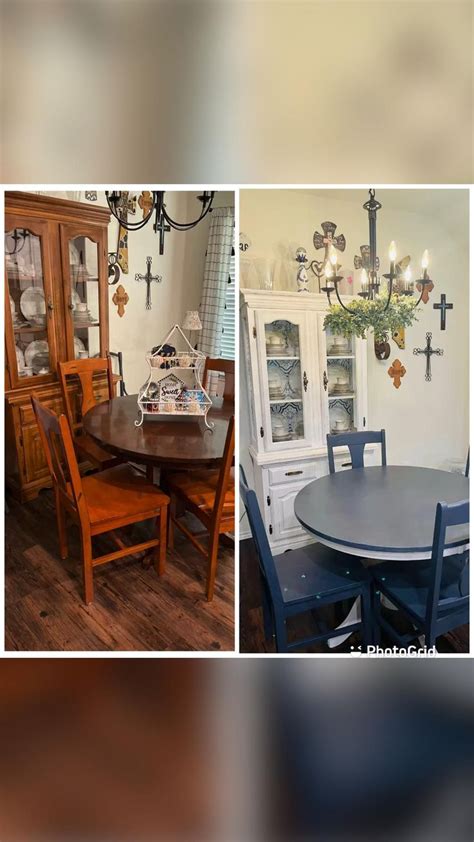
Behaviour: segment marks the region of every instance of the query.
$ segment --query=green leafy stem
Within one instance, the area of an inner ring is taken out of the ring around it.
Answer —
[[[375,300],[371,301],[361,298],[352,300],[347,306],[354,313],[348,313],[339,305],[332,305],[324,321],[324,329],[329,330],[334,334],[341,335],[347,338],[356,336],[363,339],[367,337],[367,331],[372,330],[376,341],[385,341],[392,333],[402,327],[410,327],[417,319],[416,309],[417,299],[393,294],[389,306],[385,311],[387,300],[387,294],[383,293]]]

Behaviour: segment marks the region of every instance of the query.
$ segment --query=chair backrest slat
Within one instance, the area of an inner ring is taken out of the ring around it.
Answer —
[[[425,621],[430,634],[435,636],[437,622],[442,620],[442,614],[440,617],[440,609],[449,605],[450,610],[465,606],[469,599],[467,594],[460,593],[459,598],[455,597],[448,600],[440,600],[440,591],[442,578],[447,527],[453,526],[467,525],[469,521],[469,501],[465,500],[449,505],[443,502],[437,503],[433,541],[431,578],[428,591]],[[463,575],[468,561],[469,552],[464,551],[458,555],[464,556],[464,564],[460,574],[460,582],[468,582],[468,577]]]
[[[217,523],[220,521],[224,507],[226,494],[228,490],[231,470],[234,457],[235,435],[235,418],[233,415],[229,421],[224,449],[223,457],[220,468],[213,510],[213,521]]]
[[[78,377],[81,388],[81,418],[97,404],[96,396],[94,388],[94,376],[101,373],[107,375],[108,395],[109,399],[114,397],[113,373],[110,356],[106,358],[100,358],[84,359],[58,363],[58,369],[63,401],[71,430],[79,429],[83,424],[77,424],[71,403],[71,396],[67,388],[68,378]]]
[[[344,446],[349,448],[351,458],[352,468],[360,468],[364,467],[364,449],[367,444],[377,443],[381,445],[381,464],[386,467],[386,450],[385,429],[378,431],[351,432],[338,434],[327,434],[327,443],[329,470],[331,474],[335,473],[334,448]]]
[[[48,408],[42,404],[38,394],[34,392],[30,395],[49,469],[55,489],[71,503],[82,519],[88,517],[82,490],[82,484],[69,423],[65,415],[58,416]]]
[[[205,363],[203,382],[204,388],[207,389],[208,379],[209,372],[214,372],[223,373],[225,377],[224,390],[223,396],[225,400],[234,400],[235,394],[235,364],[234,360],[230,360],[215,358],[211,358],[207,357]]]
[[[251,530],[259,561],[260,571],[270,591],[271,597],[274,605],[279,605],[283,606],[283,601],[277,573],[273,557],[260,510],[255,492],[249,488],[245,480],[245,473],[241,467],[240,493],[244,503]]]

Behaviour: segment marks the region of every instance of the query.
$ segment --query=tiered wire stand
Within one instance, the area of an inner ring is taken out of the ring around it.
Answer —
[[[140,390],[137,400],[140,416],[135,422],[136,427],[142,426],[145,416],[168,418],[172,416],[178,417],[203,418],[206,427],[211,430],[215,427],[213,422],[208,421],[207,416],[209,410],[212,405],[212,401],[204,388],[202,381],[206,356],[192,347],[179,325],[174,326],[154,353],[145,356],[149,367],[149,378]],[[157,397],[156,393],[160,383],[173,373],[178,378],[191,370],[193,381],[192,385],[185,387],[180,395],[176,398]],[[186,350],[177,352],[172,356],[163,356],[161,352],[163,348],[175,333],[179,333],[186,346]],[[164,362],[166,368],[160,368]]]

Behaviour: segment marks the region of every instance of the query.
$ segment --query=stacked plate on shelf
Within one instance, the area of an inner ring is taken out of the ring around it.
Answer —
[[[76,308],[73,313],[74,320],[74,324],[79,327],[82,326],[87,326],[91,323],[94,323],[96,320],[91,314],[86,305],[84,309],[79,310]]]

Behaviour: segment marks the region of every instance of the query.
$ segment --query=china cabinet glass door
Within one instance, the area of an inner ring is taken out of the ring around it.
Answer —
[[[61,254],[62,260],[66,314],[66,338],[68,359],[78,359],[97,356],[104,356],[106,351],[106,301],[103,296],[107,294],[106,273],[104,269],[105,247],[103,232],[92,226],[61,225]]]
[[[322,411],[324,424],[326,431],[334,434],[363,429],[364,419],[360,417],[359,405],[360,401],[360,380],[358,368],[358,340],[353,337],[347,338],[333,334],[323,329],[324,314],[320,314],[319,321],[321,372],[323,387],[321,392],[323,403]]]
[[[4,242],[5,250],[6,305],[5,312],[6,351],[9,374],[12,387],[29,383],[34,378],[35,382],[46,382],[55,376],[57,357],[55,326],[55,307],[51,278],[51,260],[48,223],[18,215],[9,214],[6,218],[6,225]]]
[[[271,450],[291,449],[309,445],[312,437],[312,419],[310,403],[310,383],[307,365],[309,360],[306,315],[298,312],[286,317],[280,312],[259,311],[256,315],[257,319],[257,336],[261,376],[262,410],[264,420],[263,435],[266,449]]]

